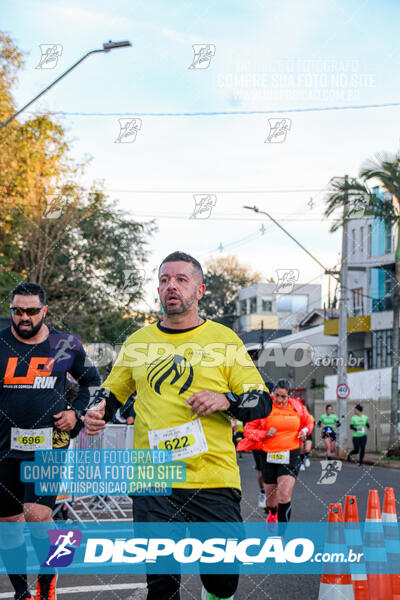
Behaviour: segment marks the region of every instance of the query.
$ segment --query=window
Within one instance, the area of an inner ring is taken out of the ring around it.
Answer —
[[[361,315],[363,311],[363,297],[362,292],[363,294],[363,289],[361,288],[357,288],[352,290],[353,300],[353,304],[354,316]]]
[[[360,252],[363,253],[364,251],[364,226],[360,227]]]
[[[239,304],[240,304],[240,315],[245,315],[247,312],[247,301],[245,300],[241,300]]]
[[[352,254],[355,254],[356,245],[355,232],[356,234],[355,229],[352,229],[351,232],[351,240]]]
[[[368,226],[368,256],[372,256],[372,226],[370,223]]]
[[[272,297],[270,296],[263,296],[262,299],[262,312],[272,312]]]
[[[392,366],[392,354],[391,350],[392,340],[392,330],[381,330],[379,331],[373,331],[372,334],[372,368],[384,368]]]
[[[288,294],[284,295],[277,295],[277,312],[307,312],[308,308],[308,295],[291,295]]]
[[[251,299],[250,297],[250,303],[249,312],[252,313],[256,313],[257,311],[257,299],[256,297],[252,297]]]
[[[392,236],[391,225],[392,224],[388,223],[385,226],[385,254],[391,253],[392,249]]]

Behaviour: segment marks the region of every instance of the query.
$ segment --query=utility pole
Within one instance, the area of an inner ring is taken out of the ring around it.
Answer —
[[[348,351],[347,336],[347,301],[348,263],[347,257],[348,241],[348,231],[347,218],[348,208],[347,204],[348,198],[348,194],[346,190],[343,211],[342,246],[341,266],[340,275],[340,293],[339,316],[338,339],[338,353],[337,384],[339,390],[339,386],[347,385],[347,355]],[[337,398],[338,414],[341,425],[338,431],[338,444],[340,449],[344,450],[347,433],[347,398],[340,397],[337,393]],[[345,177],[345,185],[348,181],[347,174]]]

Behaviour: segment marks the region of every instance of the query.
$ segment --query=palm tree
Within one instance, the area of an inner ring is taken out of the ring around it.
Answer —
[[[400,153],[394,154],[383,153],[375,155],[375,159],[370,159],[364,162],[360,171],[360,177],[365,181],[378,180],[383,187],[392,194],[392,201],[384,201],[371,196],[368,209],[369,213],[395,228],[397,236],[397,243],[395,255],[395,267],[393,293],[393,318],[392,351],[391,403],[391,410],[388,455],[400,454],[400,443],[398,431],[399,365],[399,340],[400,332],[399,327],[400,305],[400,241],[399,228],[400,212],[399,208],[400,192]]]
[[[400,442],[398,432],[398,428],[399,356],[399,340],[400,292],[400,237],[399,233],[400,213],[400,154],[379,153],[375,155],[375,159],[369,159],[362,164],[359,178],[337,177],[331,180],[332,190],[328,196],[325,216],[329,216],[339,208],[343,209],[343,214],[331,227],[331,231],[335,231],[341,226],[345,226],[350,218],[355,217],[361,208],[364,215],[369,215],[382,220],[396,229],[397,237],[397,246],[395,256],[395,270],[393,300],[392,366],[391,405],[390,432],[388,450],[387,455],[400,454]],[[372,180],[377,180],[379,184],[392,194],[391,201],[384,200],[372,191],[367,185]]]

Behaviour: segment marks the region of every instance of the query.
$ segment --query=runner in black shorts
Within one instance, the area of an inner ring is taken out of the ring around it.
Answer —
[[[0,522],[49,522],[57,496],[38,496],[34,489],[34,483],[20,481],[20,462],[34,460],[35,450],[49,450],[55,448],[68,448],[70,433],[78,427],[78,421],[89,401],[89,386],[99,387],[100,381],[96,368],[85,363],[86,355],[82,346],[76,337],[62,333],[44,324],[47,308],[44,291],[38,284],[22,283],[15,288],[11,297],[11,326],[0,331]],[[0,538],[0,553],[14,589],[16,600],[33,599],[28,589],[26,570],[26,549],[21,528],[21,535],[8,539]],[[55,596],[56,574],[38,574],[36,600],[53,600]],[[47,525],[40,536],[37,530],[30,536],[41,565],[45,559],[48,549]],[[66,376],[67,371],[77,380],[80,387],[73,410],[69,410],[65,396]]]
[[[262,474],[265,487],[268,514],[266,522],[285,522],[290,519],[291,509],[291,495],[300,466],[300,445],[314,426],[312,419],[306,408],[299,399],[290,398],[292,388],[290,383],[286,380],[279,380],[275,386],[273,394],[273,408],[268,417],[248,423],[244,429],[245,438],[238,446],[245,450],[252,449],[263,450],[265,457],[262,461]]]
[[[266,503],[265,490],[263,482],[262,471],[262,463],[266,460],[265,453],[261,450],[253,450],[253,455],[255,463],[255,468],[257,471],[257,479],[259,487],[258,508],[266,509]],[[268,389],[272,391],[274,388],[274,384],[271,380],[265,379],[265,383]]]
[[[309,455],[311,451],[312,447],[312,434],[310,433],[306,436],[306,440],[302,443],[300,450],[301,459],[301,463],[300,470],[305,470],[306,467],[310,467]],[[310,412],[309,407],[306,405],[307,410]],[[311,415],[312,420],[315,422],[314,417]]]
[[[230,416],[243,422],[264,417],[269,414],[272,403],[263,381],[239,337],[230,329],[218,323],[200,318],[198,312],[198,303],[205,291],[202,268],[195,258],[178,251],[166,257],[160,266],[158,291],[164,311],[162,321],[139,329],[126,341],[112,370],[91,404],[85,416],[85,426],[88,434],[97,434],[119,405],[124,403],[131,393],[137,392],[133,448],[157,448],[161,438],[166,441],[192,437],[191,445],[172,451],[172,459],[178,457],[186,463],[186,481],[173,482],[171,496],[133,496],[134,520],[150,522],[196,521],[201,523],[224,521],[240,523],[240,476],[232,434]],[[231,572],[224,573],[222,568],[220,573],[202,576],[202,600],[232,599],[238,584],[239,575]],[[180,575],[147,573],[148,600],[180,600]],[[208,359],[192,360],[195,356],[207,356],[209,346],[218,340],[226,351],[235,349],[246,357],[246,365],[221,351],[222,362],[218,365],[210,363]],[[142,347],[144,342],[147,349],[166,344],[169,349],[167,355],[142,354],[146,359],[143,363],[129,362],[130,348]]]
[[[262,464],[265,459],[265,453],[261,450],[253,450],[253,455],[255,463],[255,468],[257,471],[257,479],[259,486],[258,507],[266,509],[266,502],[265,491],[263,483],[262,470]]]

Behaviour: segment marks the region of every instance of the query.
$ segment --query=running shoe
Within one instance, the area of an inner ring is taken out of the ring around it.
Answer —
[[[31,593],[28,590],[25,594],[21,595],[15,594],[14,596],[14,600],[35,600]]]
[[[224,600],[220,598],[220,597],[210,593],[202,585],[201,596],[201,600]],[[234,600],[234,596],[229,596],[231,597],[224,599],[227,600]]]
[[[261,508],[265,508],[266,506],[266,498],[265,493],[260,491],[259,493],[258,500],[258,507]]]
[[[303,463],[300,465],[300,471],[305,471],[305,467]]]
[[[273,515],[271,511],[269,511],[268,514],[266,521],[268,523],[278,523],[278,516],[277,512],[274,514]]]
[[[57,575],[55,574],[51,577],[48,575],[39,575],[38,578],[37,585],[36,596],[35,600],[56,600],[56,587]]]
[[[347,461],[349,462],[353,462],[352,457],[351,459],[352,454],[351,456],[351,451],[348,451],[347,456]]]
[[[308,457],[306,457],[304,463],[306,468],[310,467],[310,461]]]

